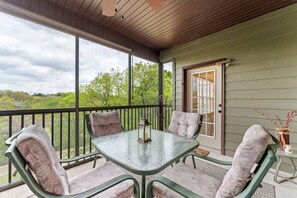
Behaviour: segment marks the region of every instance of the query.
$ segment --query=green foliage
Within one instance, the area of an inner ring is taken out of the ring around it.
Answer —
[[[7,110],[14,109],[16,105],[15,104],[16,102],[14,98],[10,98],[9,96],[5,95],[1,97],[0,100],[0,109],[3,110]]]
[[[127,95],[128,85],[127,75],[127,71],[118,71],[111,69],[110,73],[99,73],[94,80],[93,80],[88,84],[80,87],[80,106],[88,107],[91,106],[108,106],[123,105],[127,105],[128,101]]]
[[[164,104],[172,104],[172,93],[173,95],[172,82],[173,84],[172,79],[172,72],[170,71],[164,70],[163,79],[164,77],[164,85],[163,89],[164,95]]]
[[[31,108],[30,103],[28,103],[32,96],[25,92],[18,92],[20,91],[15,92],[10,90],[0,90],[0,109],[3,110],[22,109],[26,109]]]
[[[133,104],[137,105],[154,104],[158,104],[158,65],[156,64],[147,64],[140,62],[141,63],[136,63],[133,67],[133,83],[132,92],[133,100]]]
[[[9,90],[0,90],[0,110],[18,110],[18,109],[22,110],[27,109],[37,109],[58,108],[65,108],[74,107],[75,101],[75,95],[73,92],[65,93],[58,93],[55,95],[45,95],[40,93],[36,93],[32,95],[27,94],[29,93],[23,92],[16,92]]]

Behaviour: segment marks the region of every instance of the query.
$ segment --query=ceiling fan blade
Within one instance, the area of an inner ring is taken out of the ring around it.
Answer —
[[[106,16],[115,16],[116,2],[116,0],[103,0],[103,3],[102,14]]]
[[[164,5],[166,0],[145,0],[155,11],[159,11]]]

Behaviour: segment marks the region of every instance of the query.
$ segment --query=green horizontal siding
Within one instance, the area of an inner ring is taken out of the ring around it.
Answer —
[[[225,70],[225,141],[225,151],[226,155],[233,156],[236,149],[241,141],[244,133],[249,126],[255,123],[263,124],[273,135],[275,132],[275,127],[272,122],[268,120],[254,111],[255,108],[265,112],[270,115],[277,114],[285,117],[287,111],[297,108],[297,4],[272,12],[254,19],[227,29],[191,42],[161,52],[161,61],[163,62],[175,58],[176,62],[176,109],[181,110],[181,104],[183,96],[181,95],[182,67],[195,64],[222,58],[232,59],[232,63]],[[295,121],[290,125],[291,133],[290,139],[293,145],[297,146],[297,122]],[[283,169],[288,171],[290,167],[286,164]]]

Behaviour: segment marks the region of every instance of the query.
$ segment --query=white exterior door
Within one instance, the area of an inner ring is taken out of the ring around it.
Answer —
[[[208,150],[219,153],[221,153],[221,110],[222,98],[221,85],[222,77],[221,66],[214,65],[210,66],[196,69],[187,70],[187,103],[186,107],[188,112],[198,113],[203,115],[203,123],[202,128],[198,137],[198,142],[199,140],[201,146],[208,148]]]

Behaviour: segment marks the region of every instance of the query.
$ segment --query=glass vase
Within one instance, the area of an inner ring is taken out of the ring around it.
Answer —
[[[287,128],[278,128],[276,129],[278,136],[279,134],[280,145],[280,149],[283,150],[285,149],[285,146],[286,144],[290,144],[289,137],[289,131],[291,131]]]

